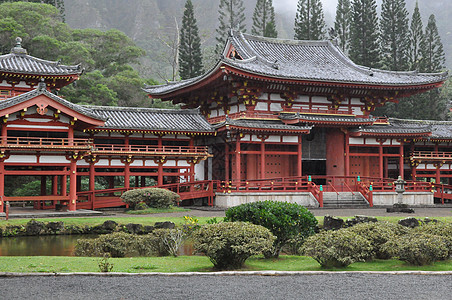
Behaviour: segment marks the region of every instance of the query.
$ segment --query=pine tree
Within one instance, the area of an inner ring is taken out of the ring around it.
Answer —
[[[404,71],[408,69],[409,36],[408,21],[408,13],[406,7],[405,0],[383,0],[382,4],[381,19],[380,23],[381,29],[381,49],[383,68],[396,71]]]
[[[435,16],[432,14],[429,18],[428,23],[425,29],[424,41],[423,45],[422,54],[423,57],[421,65],[421,71],[430,73],[431,72],[437,72],[441,71],[444,67],[445,61],[445,54],[443,49],[443,45],[440,38],[436,24]]]
[[[253,15],[253,22],[251,34],[255,35],[276,38],[277,34],[275,23],[275,17],[274,8],[271,0],[257,0],[256,6]]]
[[[376,0],[353,0],[352,5],[352,20],[350,28],[350,34],[351,38],[350,47],[350,58],[357,64],[369,67],[379,67],[380,63],[379,42],[379,32]]]
[[[417,0],[416,5],[413,13],[411,22],[410,27],[410,32],[409,37],[410,35],[409,59],[409,70],[419,70],[420,65],[422,58],[422,50],[424,42],[423,26]]]
[[[335,37],[338,39],[339,46],[343,52],[347,54],[349,52],[350,42],[350,34],[351,12],[351,7],[350,0],[338,0],[336,15],[334,26]]]
[[[179,60],[179,64],[180,68],[179,72],[181,79],[186,79],[195,77],[201,75],[203,67],[202,65],[201,44],[200,38],[198,32],[197,22],[194,13],[194,9],[191,0],[186,0],[185,8],[182,20],[182,25],[180,31]]]
[[[326,38],[326,27],[324,19],[323,8],[322,4],[320,0],[299,0],[298,2],[296,15],[294,28],[295,34],[294,38],[298,40],[321,40]]]
[[[217,34],[216,38],[217,42],[217,47],[216,51],[217,53],[221,52],[225,44],[230,30],[237,30],[242,32],[246,32],[245,25],[245,20],[243,0],[220,0],[219,9],[219,26],[216,30]]]

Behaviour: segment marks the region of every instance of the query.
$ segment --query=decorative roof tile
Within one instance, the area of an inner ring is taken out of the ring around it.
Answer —
[[[312,129],[312,126],[305,126],[287,125],[282,123],[278,120],[259,120],[237,119],[238,120],[231,119],[227,119],[220,123],[214,125],[214,128],[218,129],[223,127],[227,125],[239,127],[244,128],[270,130],[268,131],[274,130],[278,131],[282,130],[287,131],[306,131]]]
[[[326,115],[306,114],[298,113],[284,113],[280,115],[280,119],[284,121],[297,121],[300,123],[322,123],[327,124],[336,123],[345,124],[343,125],[350,124],[354,125],[356,124],[360,124],[364,125],[368,124],[372,124],[377,120],[372,117],[366,118],[362,118],[351,116],[342,116],[334,115],[332,116]]]
[[[145,108],[119,107],[105,106],[87,106],[98,115],[108,119],[105,124],[101,129],[120,129],[143,130],[157,130],[168,131],[191,132],[214,132],[214,129],[200,113],[198,109],[167,109]]]

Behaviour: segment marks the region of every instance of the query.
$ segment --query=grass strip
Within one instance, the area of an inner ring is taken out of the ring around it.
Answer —
[[[345,268],[335,269],[322,269],[318,263],[313,259],[309,257],[299,256],[286,256],[284,255],[277,259],[265,259],[261,257],[253,257],[247,260],[245,267],[238,271],[262,271],[266,270],[281,271],[394,271],[452,271],[452,260],[436,262],[434,264],[425,266],[412,266],[398,260],[377,260],[369,262],[363,262],[355,263]],[[35,272],[58,273],[81,272],[99,272],[98,265],[100,258],[86,257],[71,257],[39,256],[7,257],[0,257],[0,272],[17,272],[28,273]],[[166,273],[189,272],[208,272],[215,271],[212,264],[206,256],[181,256],[179,257],[146,257],[112,258],[108,261],[113,264],[113,272],[141,273],[146,272],[159,272]]]

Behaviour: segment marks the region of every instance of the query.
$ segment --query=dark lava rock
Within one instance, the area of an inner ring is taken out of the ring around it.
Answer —
[[[357,224],[363,223],[378,222],[377,218],[373,217],[363,216],[358,215],[353,218],[347,220],[346,222],[346,226],[348,227],[353,226]]]
[[[35,220],[31,220],[26,224],[25,231],[26,229],[26,234],[31,236],[44,234],[46,231],[46,225],[42,222],[40,222]]]
[[[110,220],[107,220],[101,225],[94,226],[91,231],[94,233],[102,234],[111,233],[115,231],[118,225],[118,223],[114,221]]]
[[[323,228],[326,230],[336,230],[341,229],[344,225],[344,221],[343,219],[330,216],[326,215],[324,218]]]
[[[399,224],[403,226],[413,228],[419,226],[419,222],[416,218],[412,217],[408,218],[407,218],[399,220],[398,223]]]
[[[48,222],[48,224],[46,226],[47,230],[53,233],[55,233],[64,230],[64,225],[62,221],[58,222]]]
[[[165,222],[156,222],[154,226],[156,230],[157,229],[163,228],[168,229],[173,229],[175,228],[175,224],[172,222],[167,221]]]
[[[143,229],[144,229],[142,225],[140,224],[129,223],[125,225],[125,228],[126,232],[133,234],[143,234]]]
[[[151,233],[154,229],[154,226],[144,226],[143,229],[143,234],[147,234]]]

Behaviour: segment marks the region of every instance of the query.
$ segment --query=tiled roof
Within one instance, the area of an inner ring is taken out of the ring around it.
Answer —
[[[415,120],[401,119],[391,118],[390,120],[391,124],[394,124],[401,127],[414,127],[429,128],[432,133],[431,138],[436,139],[434,138],[441,139],[452,139],[452,121],[446,121],[424,120]]]
[[[169,131],[192,132],[215,132],[212,127],[200,113],[198,109],[167,109],[145,108],[117,107],[105,106],[87,106],[98,115],[108,119],[102,129],[122,129],[145,130],[160,130]]]
[[[227,120],[220,123],[213,125],[217,129],[228,125],[245,128],[270,130],[275,130],[280,131],[278,130],[295,131],[301,131],[310,130],[313,126],[302,126],[288,125],[284,124],[277,120],[255,120],[239,119],[235,120],[231,119],[227,119]]]
[[[309,41],[287,40],[258,37],[237,32],[233,32],[228,42],[233,46],[242,59],[221,58],[216,66],[202,76],[177,82],[169,82],[165,85],[147,86],[144,90],[151,95],[158,96],[185,88],[201,82],[224,66],[229,66],[244,72],[277,79],[284,79],[300,81],[355,84],[375,86],[382,86],[405,87],[441,83],[448,78],[448,72],[431,74],[412,72],[399,72],[380,70],[357,65],[344,55],[339,48],[328,41]]]
[[[299,120],[299,122],[304,123],[337,123],[348,124],[346,123],[353,124],[370,124],[376,121],[376,119],[372,117],[366,118],[362,118],[351,116],[343,116],[335,115],[333,116],[325,115],[305,114],[297,113],[284,113],[280,115],[280,120]]]
[[[398,72],[373,69],[357,65],[344,55],[339,48],[328,41],[307,41],[272,39],[239,33],[235,33],[230,37],[230,41],[243,60],[226,60],[227,64],[249,72],[273,77],[302,80],[310,80],[326,82],[351,83],[371,85],[408,86],[441,82],[447,79],[447,73],[433,74],[424,74],[413,72]]]
[[[12,50],[10,54],[2,55],[0,57],[0,72],[4,72],[25,74],[48,75],[68,75],[81,74],[83,70],[80,65],[70,66],[60,64],[60,62],[50,61],[41,59],[28,55],[25,49],[16,46]]]
[[[107,119],[97,114],[89,107],[76,104],[70,102],[50,92],[45,88],[45,84],[41,83],[38,88],[26,93],[1,101],[0,102],[0,111],[7,108],[24,102],[39,96],[42,95],[46,96],[68,108],[77,112],[95,119],[104,121]]]

